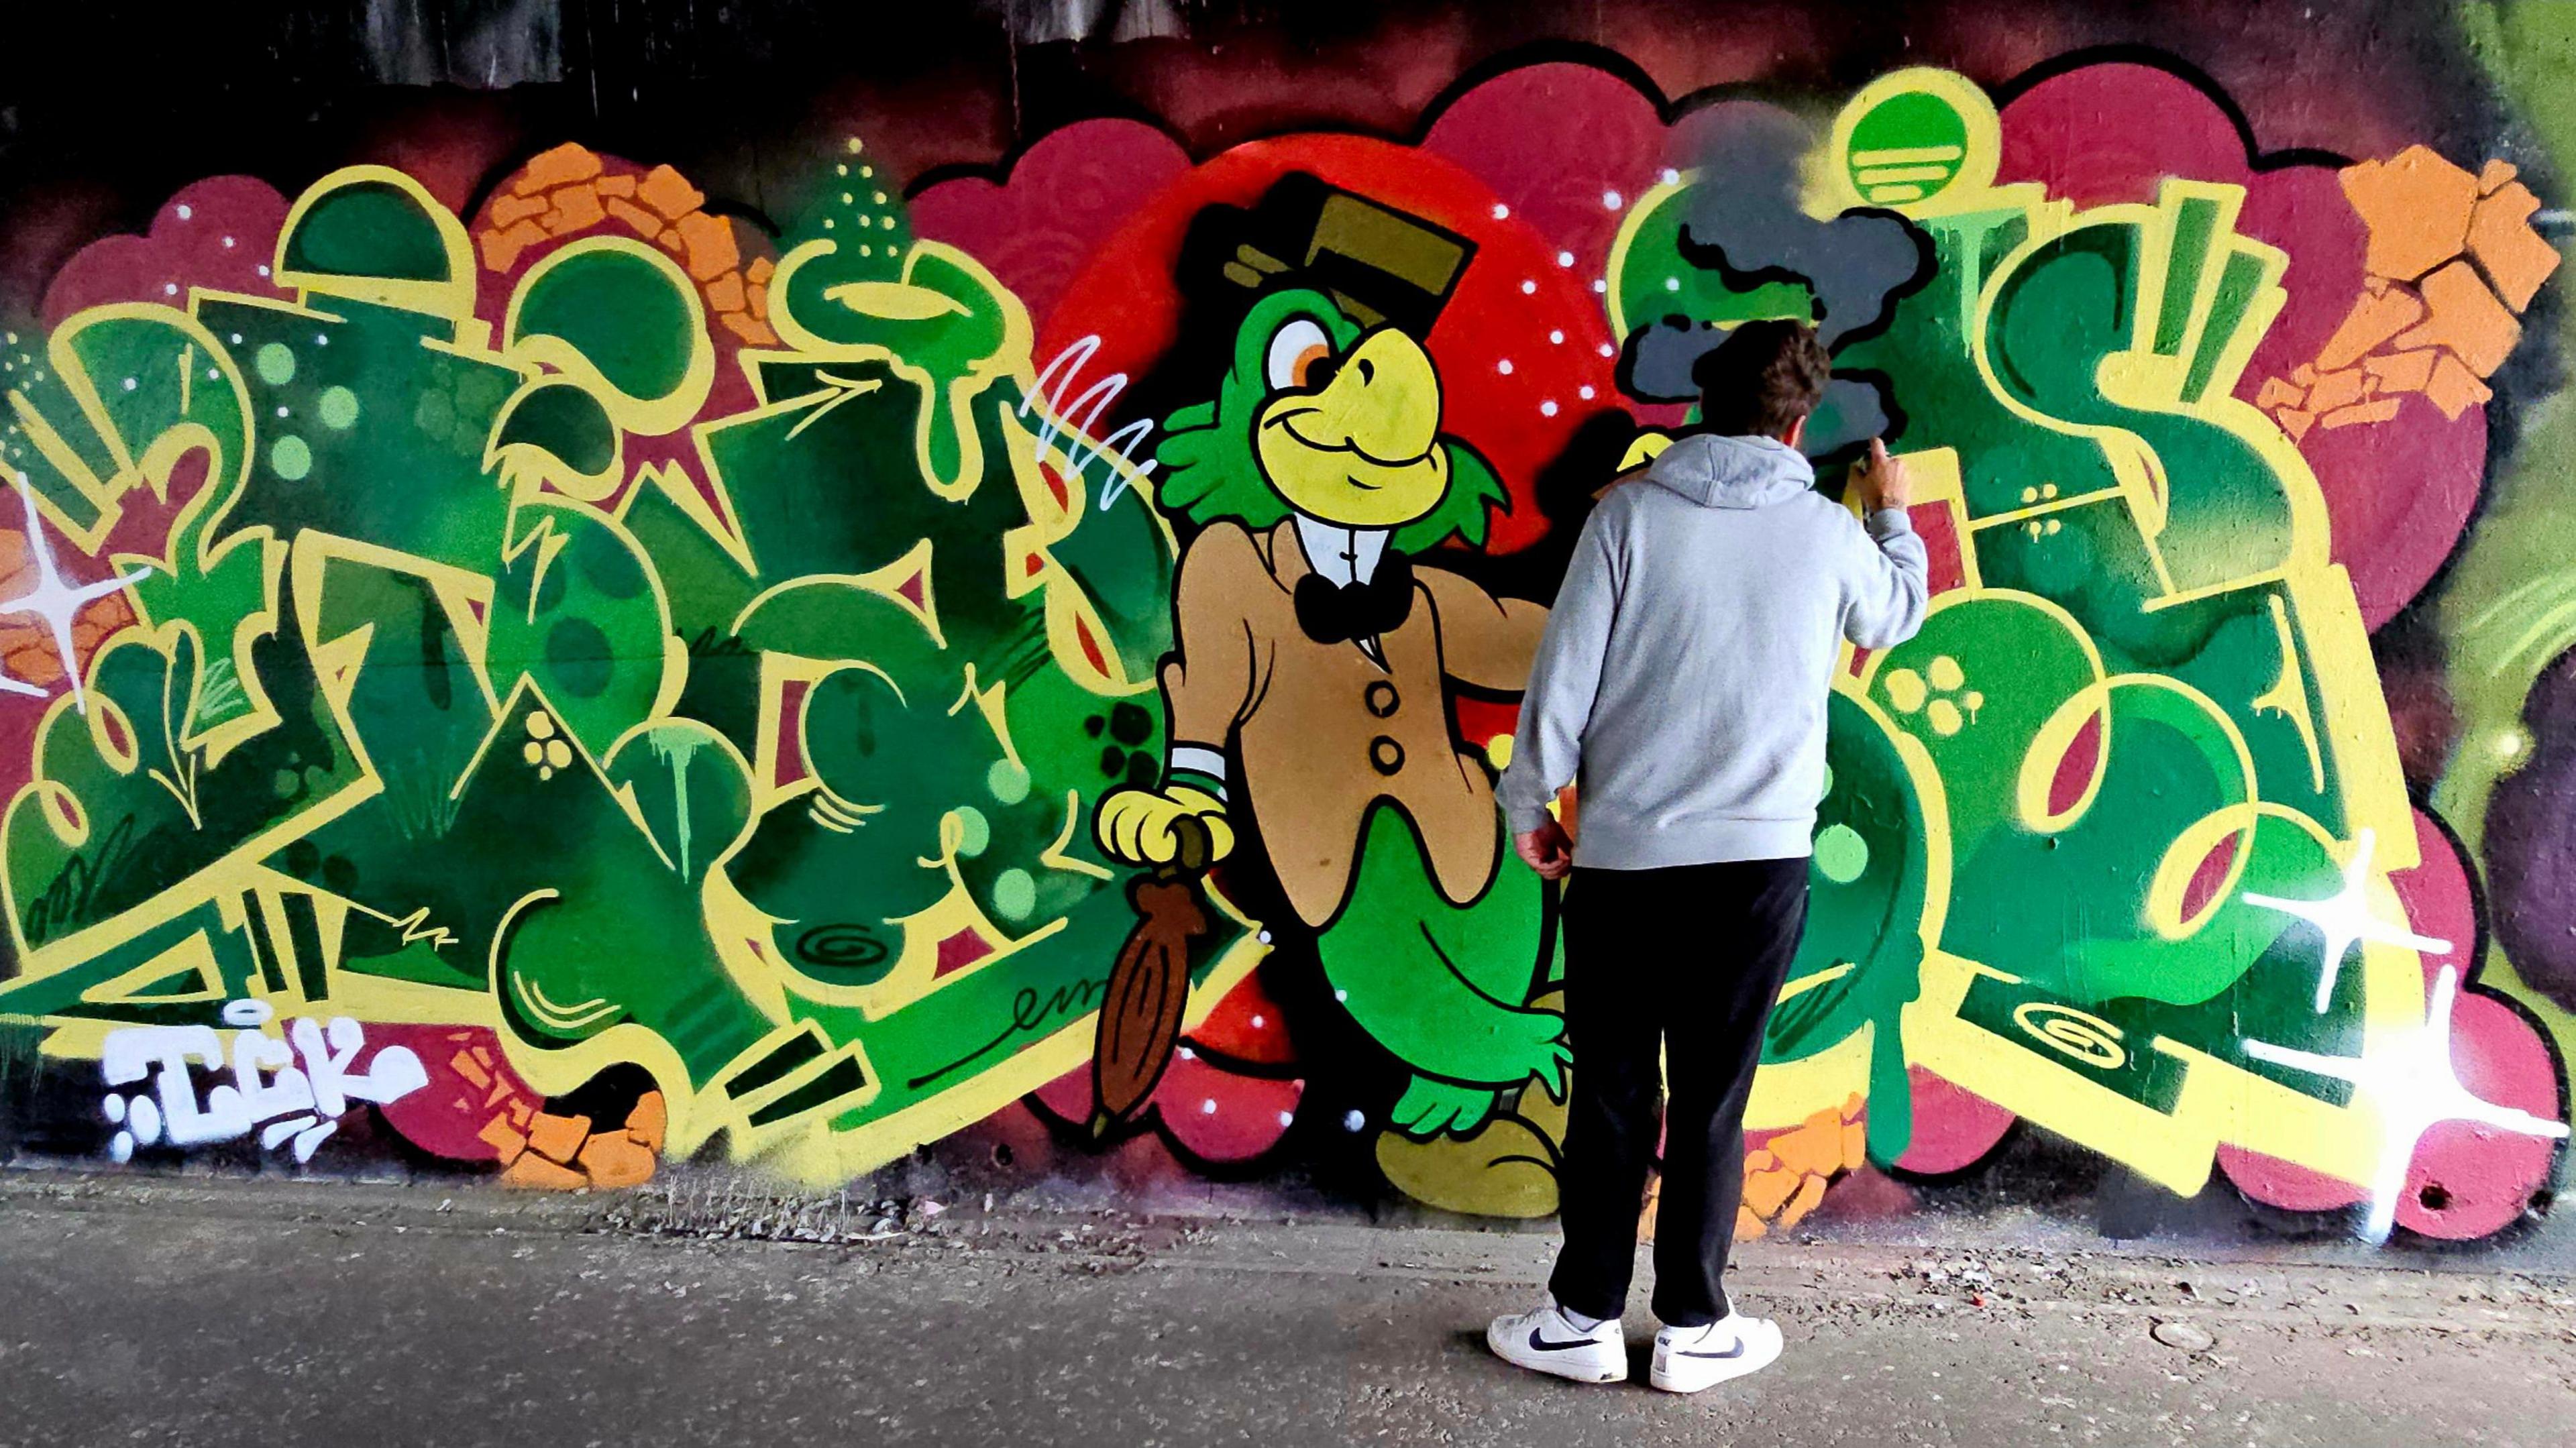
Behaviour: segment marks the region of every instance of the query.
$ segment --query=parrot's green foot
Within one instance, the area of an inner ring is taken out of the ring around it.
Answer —
[[[1391,1124],[1407,1135],[1426,1139],[1444,1132],[1463,1133],[1474,1129],[1493,1112],[1498,1094],[1492,1087],[1463,1084],[1415,1075],[1391,1111]]]

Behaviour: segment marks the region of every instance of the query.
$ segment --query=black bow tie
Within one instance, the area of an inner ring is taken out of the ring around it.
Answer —
[[[1407,620],[1413,601],[1413,575],[1406,556],[1390,550],[1382,554],[1370,579],[1340,586],[1314,571],[1299,580],[1294,591],[1294,605],[1300,626],[1309,637],[1324,644],[1366,640],[1394,631]]]

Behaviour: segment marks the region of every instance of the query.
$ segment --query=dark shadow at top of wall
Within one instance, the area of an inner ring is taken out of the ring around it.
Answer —
[[[2207,73],[2246,110],[2264,147],[2323,145],[2359,154],[2418,140],[2477,152],[2500,122],[2448,7],[2401,0],[2348,4],[1979,0],[1385,0],[975,0],[966,4],[849,4],[842,0],[344,0],[338,4],[181,7],[135,0],[93,0],[74,6],[24,7],[0,45],[0,310],[24,312],[60,262],[97,235],[137,228],[176,187],[209,174],[255,173],[290,195],[332,167],[368,160],[415,167],[426,136],[437,136],[445,164],[481,174],[439,178],[459,206],[519,158],[562,140],[677,165],[722,199],[761,210],[767,154],[861,126],[895,175],[994,163],[1066,122],[1107,113],[1153,119],[1202,153],[1293,126],[1410,133],[1440,97],[1481,68],[1558,48],[1632,66],[1668,97],[1724,85],[1813,101],[1905,64],[1944,64],[1994,87],[2059,56],[2096,46],[2149,45]]]

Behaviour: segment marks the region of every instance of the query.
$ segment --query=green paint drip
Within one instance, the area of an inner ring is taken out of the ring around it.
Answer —
[[[1894,1003],[1872,1018],[1868,1102],[1865,1129],[1868,1157],[1882,1164],[1893,1165],[1912,1144],[1913,1126],[1910,1072],[1901,1032],[1902,1002]]]
[[[675,837],[681,875],[684,879],[691,876],[692,817],[689,809],[686,776],[690,762],[704,745],[703,740],[673,731],[658,731],[646,737],[658,757],[668,762],[671,772],[674,801]]]

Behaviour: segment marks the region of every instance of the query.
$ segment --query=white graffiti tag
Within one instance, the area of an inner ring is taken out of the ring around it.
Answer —
[[[110,1088],[150,1081],[150,1089],[127,1094],[110,1089],[101,1105],[108,1120],[120,1127],[109,1148],[116,1162],[128,1161],[136,1148],[164,1141],[181,1148],[244,1137],[257,1128],[262,1149],[272,1150],[291,1139],[295,1161],[306,1163],[354,1103],[391,1103],[426,1085],[427,1075],[416,1055],[406,1047],[390,1046],[375,1052],[365,1071],[355,1069],[365,1045],[363,1028],[354,1019],[297,1017],[284,1024],[284,1040],[263,1032],[274,1012],[264,1001],[236,1000],[223,1007],[225,1025],[235,1028],[228,1053],[222,1033],[203,1025],[123,1028],[107,1034],[101,1052],[102,1076]],[[228,1075],[199,1094],[194,1074],[198,1068]]]
[[[1140,418],[1093,442],[1100,419],[1131,381],[1124,371],[1097,380],[1068,401],[1086,365],[1102,346],[1101,336],[1092,333],[1068,345],[1045,366],[1017,410],[1025,418],[1044,399],[1043,423],[1034,441],[1032,459],[1043,460],[1064,427],[1070,423],[1085,440],[1080,448],[1067,450],[1068,468],[1080,480],[1092,458],[1110,463],[1109,477],[1096,506],[1105,513],[1133,479],[1150,478],[1158,465],[1157,460],[1134,461],[1129,454],[1152,434],[1153,422]]]

